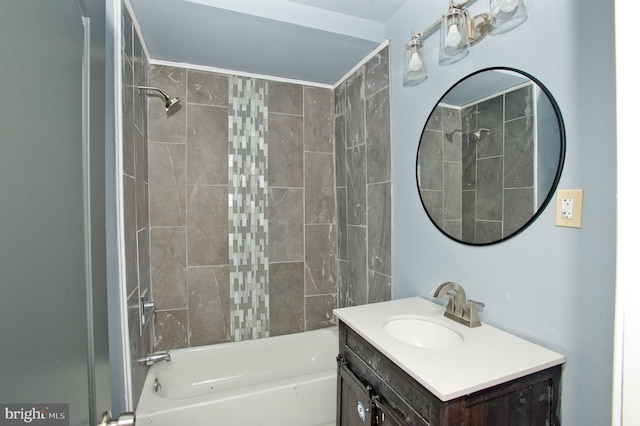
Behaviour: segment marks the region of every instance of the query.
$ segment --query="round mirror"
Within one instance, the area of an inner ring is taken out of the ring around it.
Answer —
[[[445,235],[459,242],[474,245],[492,244],[516,235],[534,221],[553,197],[563,165],[565,148],[565,132],[562,118],[557,104],[548,90],[535,78],[521,71],[505,68],[493,68],[479,71],[461,80],[445,93],[431,113],[424,127],[419,145],[416,166],[418,189],[424,208],[432,221]]]

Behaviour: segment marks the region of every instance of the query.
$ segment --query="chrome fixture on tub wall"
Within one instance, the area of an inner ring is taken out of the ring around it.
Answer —
[[[140,90],[145,90],[156,91],[160,93],[163,97],[165,102],[165,107],[167,112],[173,107],[180,103],[180,99],[177,97],[172,97],[170,96],[160,88],[152,86],[136,86]]]
[[[488,34],[500,34],[512,30],[524,22],[528,16],[527,0],[490,0],[490,11],[472,17],[466,7],[476,0],[465,0],[460,3],[449,0],[449,6],[447,11],[443,16],[422,32],[412,31],[412,37],[410,42],[406,44],[403,73],[404,86],[417,85],[428,78],[428,70],[427,59],[423,49],[423,41],[440,28],[440,36],[439,64],[444,65],[455,63],[468,55],[470,47],[481,40]]]

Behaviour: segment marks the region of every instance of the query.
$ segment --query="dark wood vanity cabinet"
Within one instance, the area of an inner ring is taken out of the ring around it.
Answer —
[[[559,387],[562,365],[557,366],[477,392],[445,402],[439,399],[345,324],[341,322],[338,363],[337,426],[373,425],[398,426],[408,425],[415,426],[538,426],[559,425]],[[455,370],[455,365],[443,365],[442,368]]]

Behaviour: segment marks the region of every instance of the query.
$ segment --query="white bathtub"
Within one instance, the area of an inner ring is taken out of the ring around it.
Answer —
[[[275,426],[334,426],[336,414],[336,356],[338,352],[338,335],[336,326],[313,331],[254,340],[170,351],[171,363],[152,366],[149,370],[136,411],[136,425],[174,426],[178,425],[247,426],[252,425]],[[160,387],[156,392],[153,385],[157,378]]]

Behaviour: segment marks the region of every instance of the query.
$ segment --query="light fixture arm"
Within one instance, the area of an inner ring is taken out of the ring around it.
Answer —
[[[421,32],[412,31],[412,39],[417,40],[423,41],[429,37],[439,29],[441,24],[442,18],[441,18],[432,23],[428,28]],[[466,11],[465,7],[477,1],[478,0],[465,0],[460,3],[453,4],[453,0],[449,0],[449,9],[453,8],[462,10]],[[486,16],[490,24],[490,19],[487,13],[474,17],[472,21],[474,25],[469,25],[470,31],[477,32],[475,28],[476,24],[476,20],[478,17],[486,15]],[[470,39],[472,43],[475,41],[476,37],[472,37],[470,33]],[[477,37],[477,38],[478,40],[482,37]]]

